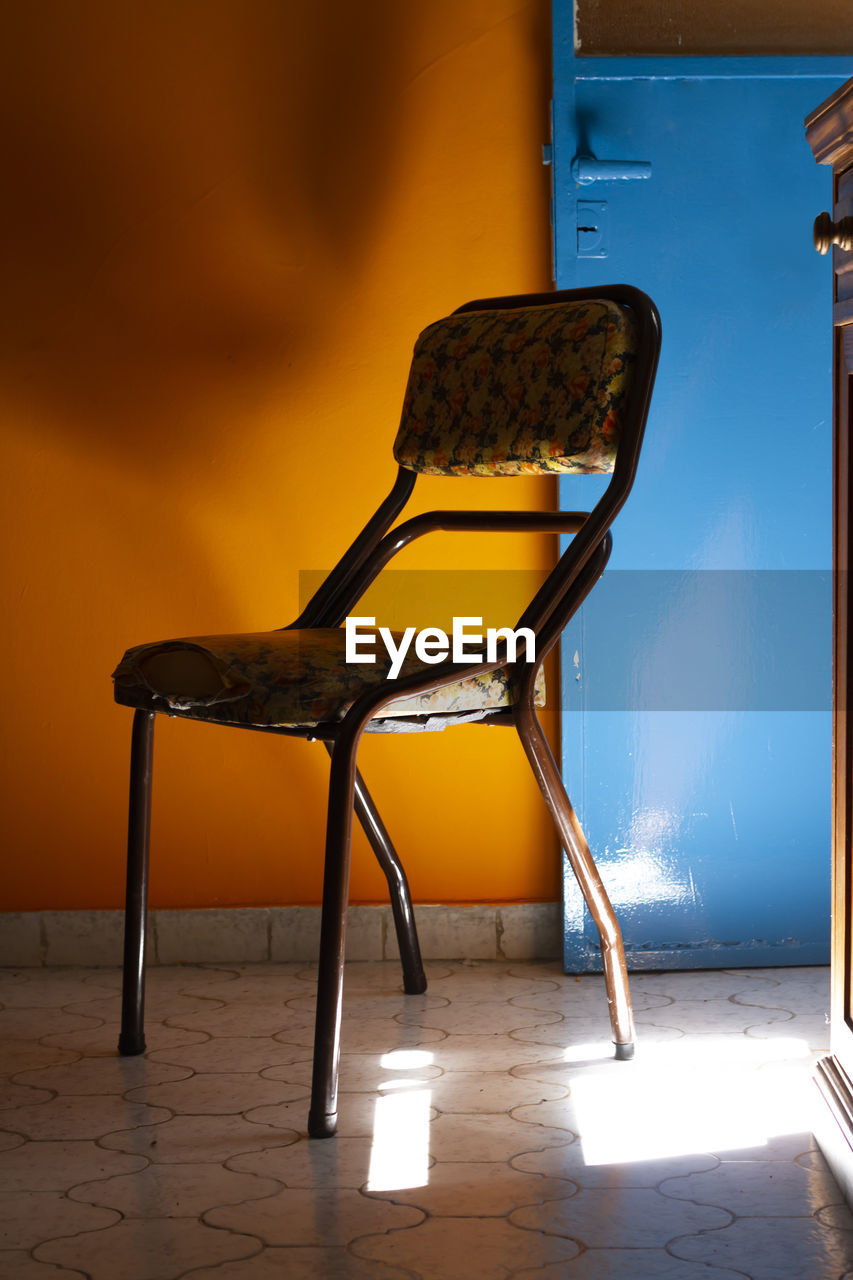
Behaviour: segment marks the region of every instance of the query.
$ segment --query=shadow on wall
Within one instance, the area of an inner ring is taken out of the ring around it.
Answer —
[[[16,673],[4,703],[6,839],[17,856],[6,861],[0,909],[107,907],[121,902],[129,714],[112,704],[109,674],[127,645],[165,637],[282,626],[297,614],[298,571],[330,567],[391,485],[391,451],[412,343],[420,325],[473,296],[548,288],[547,178],[538,151],[547,127],[548,0],[159,0],[12,0],[4,7],[0,75],[4,192],[0,208],[0,244],[6,255],[0,299],[0,421],[8,486],[0,610],[16,622],[4,632],[4,669]],[[249,905],[319,901],[326,753],[252,734],[224,734],[161,717],[157,728],[152,905]],[[554,841],[534,787],[518,801],[515,825],[496,812],[482,822],[459,787],[473,745],[460,733],[458,746],[413,743],[378,759],[370,781],[402,848],[411,849],[416,891],[434,901],[557,897]],[[401,775],[429,777],[433,793],[457,786],[437,834],[412,809]],[[517,743],[487,734],[479,756],[499,793],[510,793],[518,774]],[[548,506],[553,483],[520,480],[498,494],[475,487],[466,503]],[[371,861],[355,861],[354,900],[383,899],[382,877]],[[553,547],[544,538],[507,567],[540,569]],[[429,505],[459,504],[456,482],[437,480]],[[432,554],[457,561],[448,542]],[[457,849],[472,847],[463,873]]]
[[[0,239],[6,254],[0,310],[0,424],[17,484],[7,509],[8,609],[19,622],[6,648],[18,682],[6,723],[10,752],[10,845],[26,856],[7,870],[12,883],[0,901],[39,906],[111,903],[120,893],[127,715],[112,707],[109,673],[125,645],[155,635],[241,626],[240,559],[257,532],[240,521],[254,473],[264,468],[263,433],[270,431],[271,405],[310,394],[332,289],[342,280],[357,281],[374,220],[392,181],[401,113],[391,108],[399,87],[400,48],[417,18],[416,8],[383,0],[364,5],[286,0],[45,0],[36,5],[14,2],[4,8],[0,87],[4,187]],[[217,814],[223,754],[214,742],[181,737],[164,724],[158,737],[160,769],[186,787],[159,791],[163,816],[206,807],[231,846],[241,837],[236,804]],[[272,601],[254,592],[257,625],[282,625],[292,616],[278,564]],[[322,799],[322,764],[293,754],[290,785]],[[254,742],[233,750],[234,776],[255,776],[262,754]],[[26,854],[52,868],[34,883]],[[190,868],[177,900],[196,900]],[[175,841],[190,845],[193,834],[173,823]],[[162,879],[154,867],[152,885],[155,902]]]
[[[248,382],[257,395],[257,381],[285,358],[298,378],[337,283],[357,278],[375,217],[393,180],[395,155],[401,145],[400,78],[406,60],[399,55],[418,19],[418,7],[389,0],[319,4],[306,0],[158,0],[143,4],[98,0],[7,7],[3,23],[7,62],[0,87],[5,123],[3,242],[11,254],[4,272],[1,348],[6,395],[53,401],[49,424],[139,469],[162,467],[162,452],[150,446],[166,413],[168,461],[177,465],[200,449],[199,414],[206,406],[204,448],[231,420],[214,408]]]

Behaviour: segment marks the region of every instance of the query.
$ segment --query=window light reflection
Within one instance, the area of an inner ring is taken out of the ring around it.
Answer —
[[[417,1088],[429,1088],[429,1081],[417,1078],[411,1079],[393,1079],[384,1081],[380,1081],[377,1087],[380,1092],[384,1093],[397,1090],[409,1090]]]
[[[406,1076],[380,1081],[378,1087],[382,1095],[376,1099],[372,1144],[367,1189],[377,1191],[426,1186],[429,1180],[429,1132],[431,1091],[421,1079]],[[416,1071],[432,1064],[433,1053],[421,1050],[396,1050],[381,1056],[379,1067],[396,1072]]]
[[[570,1084],[586,1165],[597,1165],[652,1160],[705,1151],[723,1151],[765,1146],[772,1136],[811,1130],[812,1091],[808,1067],[809,1049],[805,1041],[789,1038],[768,1041],[706,1034],[699,1041],[644,1044],[633,1062],[602,1062],[603,1045],[576,1046],[565,1053],[568,1061],[591,1063]]]

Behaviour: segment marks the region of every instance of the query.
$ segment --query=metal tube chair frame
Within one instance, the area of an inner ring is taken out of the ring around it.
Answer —
[[[339,627],[382,568],[411,541],[436,530],[554,532],[576,535],[519,620],[518,627],[531,627],[536,637],[535,661],[509,661],[500,649],[496,661],[467,664],[448,662],[366,689],[339,720],[305,727],[238,725],[260,731],[324,741],[331,758],[328,801],[312,1088],[308,1128],[311,1138],[331,1137],[336,1130],[343,982],[352,821],[355,811],[388,882],[407,993],[420,993],[426,986],[406,874],[355,764],[360,737],[393,701],[499,669],[509,673],[513,695],[511,705],[487,713],[478,723],[514,725],[599,933],[610,1019],[617,1059],[633,1055],[634,1029],[623,941],[618,923],[535,711],[534,688],[541,663],[604,570],[611,546],[610,527],[633,485],[660,349],[660,321],[654,304],[641,291],[622,285],[477,300],[453,315],[603,299],[629,311],[635,330],[634,367],[621,417],[619,440],[610,483],[592,512],[432,511],[412,518],[389,532],[415,487],[416,472],[401,466],[389,494],[290,628]],[[122,1019],[119,1053],[129,1055],[144,1052],[144,976],[154,711],[139,707],[134,714],[131,757]]]

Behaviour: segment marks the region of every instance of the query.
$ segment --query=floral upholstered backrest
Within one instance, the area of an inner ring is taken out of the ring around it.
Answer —
[[[619,439],[620,418],[636,347],[636,330],[630,312],[612,301],[598,299],[497,310],[468,311],[451,315],[426,328],[416,343],[394,455],[400,465],[421,473],[495,476],[529,473],[599,473],[612,471]]]

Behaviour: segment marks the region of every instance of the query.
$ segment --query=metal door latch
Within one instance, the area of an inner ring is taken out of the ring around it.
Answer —
[[[620,181],[648,179],[651,175],[652,167],[651,162],[614,160],[601,160],[589,155],[577,155],[572,163],[571,170],[573,179],[577,185],[585,186],[600,181]]]

